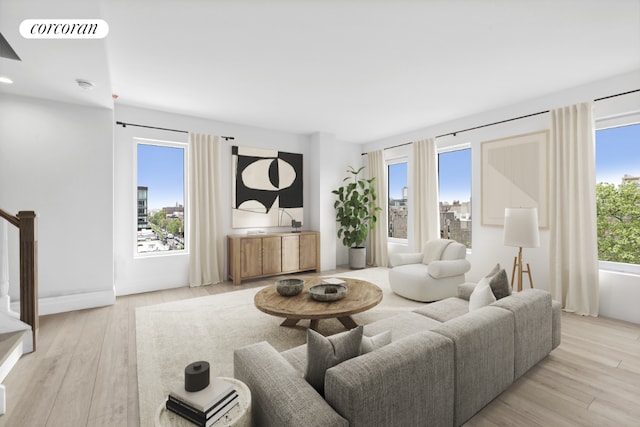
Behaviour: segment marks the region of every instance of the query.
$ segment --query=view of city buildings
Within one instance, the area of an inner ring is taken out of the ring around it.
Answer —
[[[138,143],[137,157],[138,173],[137,202],[137,253],[142,254],[184,250],[184,148],[170,145]]]
[[[439,187],[441,199],[439,204],[440,220],[440,238],[455,240],[471,249],[472,243],[471,184],[471,162],[470,149],[462,149],[438,154],[439,168]],[[407,162],[397,161],[388,165],[388,238],[407,239],[408,212],[410,205],[407,181]]]
[[[146,187],[138,186],[138,220],[137,243],[137,253],[144,253],[177,250],[184,250],[184,207],[179,204],[175,206],[158,209],[147,210],[148,202],[147,196],[149,189]]]
[[[471,249],[472,236],[471,201],[461,202],[455,199],[452,203],[439,201],[440,223],[440,230],[441,238],[454,240],[465,245]]]
[[[407,239],[407,216],[408,212],[407,209],[408,189],[406,186],[402,188],[402,198],[399,199],[389,198],[388,205],[388,237]]]

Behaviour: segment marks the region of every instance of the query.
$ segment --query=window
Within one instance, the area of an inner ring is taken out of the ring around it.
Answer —
[[[605,268],[630,271],[625,265],[640,264],[640,123],[630,125],[597,130],[596,135],[596,190],[597,212],[598,253],[600,261],[605,261]]]
[[[187,144],[150,140],[136,140],[137,160],[137,215],[136,254],[165,254],[177,251],[185,251],[185,188],[186,152]]]
[[[388,237],[407,240],[407,217],[408,209],[407,205],[408,199],[407,174],[407,160],[404,158],[387,162],[388,172]]]
[[[440,152],[438,156],[439,170],[440,219],[441,237],[447,239],[451,239],[463,244],[468,248],[472,248],[471,177],[471,148],[466,148]]]

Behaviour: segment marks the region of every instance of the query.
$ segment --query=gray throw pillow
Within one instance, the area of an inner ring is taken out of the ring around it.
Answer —
[[[485,277],[490,278],[495,275],[500,271],[500,265],[498,262],[493,268]]]
[[[392,341],[391,331],[389,330],[376,335],[371,337],[365,336],[362,337],[362,341],[360,347],[360,355],[365,354],[375,350],[384,346],[391,343]]]
[[[511,295],[511,288],[505,269],[500,269],[497,273],[490,278],[490,285],[491,289],[497,300]]]
[[[362,341],[363,331],[363,327],[359,326],[349,331],[328,337],[325,337],[309,328],[307,334],[307,366],[305,378],[320,394],[324,396],[324,384],[325,374],[328,369],[346,360],[350,359],[359,355],[360,347]]]

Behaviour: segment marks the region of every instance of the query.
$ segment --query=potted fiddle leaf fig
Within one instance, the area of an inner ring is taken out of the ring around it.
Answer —
[[[350,174],[342,181],[346,184],[331,192],[338,197],[334,204],[338,226],[337,236],[342,239],[342,244],[349,248],[349,264],[352,269],[360,269],[366,267],[366,249],[363,245],[377,221],[376,213],[382,209],[374,204],[377,197],[374,186],[375,177],[367,179],[359,177],[365,166],[356,170],[351,165],[346,171]]]

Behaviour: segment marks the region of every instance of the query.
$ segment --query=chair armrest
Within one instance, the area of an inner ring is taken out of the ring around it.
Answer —
[[[234,377],[246,383],[252,393],[252,416],[254,425],[291,427],[304,426],[348,426],[348,422],[337,413],[333,409],[324,399],[282,355],[266,342],[260,342],[234,351]]]
[[[423,258],[423,254],[419,252],[415,253],[397,253],[390,256],[390,263],[392,267],[409,264],[418,264],[422,263]]]
[[[469,261],[465,259],[460,259],[456,260],[443,260],[435,261],[431,262],[428,266],[428,274],[437,279],[439,278],[450,277],[464,274],[469,271],[471,267]]]

